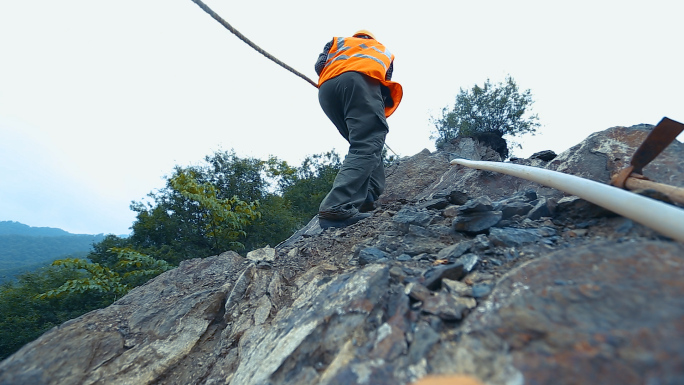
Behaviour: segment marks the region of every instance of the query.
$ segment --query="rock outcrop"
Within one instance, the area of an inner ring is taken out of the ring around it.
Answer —
[[[449,166],[450,158],[496,159],[499,155],[467,138],[435,153],[424,151],[388,170],[388,187],[372,217],[347,228],[322,230],[311,224],[278,247],[258,250],[244,258],[233,251],[205,259],[193,259],[137,288],[111,306],[84,315],[51,330],[0,363],[0,384],[409,384],[428,375],[467,375],[489,385],[607,383],[634,384],[684,384],[684,245],[661,236],[647,228],[562,192],[505,175]],[[626,164],[651,127],[612,128],[595,134],[557,157],[548,153],[514,162],[563,171],[603,182]],[[663,183],[684,187],[684,145],[676,141],[643,172]]]

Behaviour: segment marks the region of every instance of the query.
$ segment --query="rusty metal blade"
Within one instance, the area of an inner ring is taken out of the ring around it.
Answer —
[[[633,173],[641,174],[643,168],[662,152],[684,129],[684,124],[678,122],[664,117],[654,128],[636,151],[633,156],[630,163],[634,168]]]

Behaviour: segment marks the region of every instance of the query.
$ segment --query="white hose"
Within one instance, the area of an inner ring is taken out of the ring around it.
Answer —
[[[533,181],[577,196],[644,225],[680,242],[684,242],[684,210],[668,204],[611,186],[575,176],[545,169],[508,163],[481,161],[473,161],[462,159],[455,159],[449,162],[453,165],[457,164],[477,169],[498,172]]]

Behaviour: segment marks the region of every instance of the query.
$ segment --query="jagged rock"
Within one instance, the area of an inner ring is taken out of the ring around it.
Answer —
[[[246,258],[251,261],[255,263],[260,262],[273,262],[275,259],[276,252],[274,248],[267,247],[259,249],[247,253]]]
[[[389,167],[386,171],[386,189],[383,195],[379,199],[379,203],[387,203],[391,201],[414,199],[418,194],[424,190],[449,169],[449,158],[440,152],[432,153],[426,149],[409,158],[402,158],[398,166]]]
[[[521,216],[525,216],[534,208],[531,204],[523,202],[511,202],[505,204],[501,207],[502,219],[507,219],[512,217],[516,215]]]
[[[458,298],[443,292],[438,292],[425,298],[421,308],[423,312],[434,315],[445,321],[456,321],[461,320],[465,311],[475,306],[469,306],[471,302],[462,301]]]
[[[464,297],[468,297],[472,296],[472,287],[462,282],[457,280],[453,280],[444,278],[442,281],[443,286],[446,287],[447,291],[452,294],[458,296]]]
[[[476,254],[468,254],[459,258],[452,263],[438,266],[432,268],[425,273],[425,277],[424,286],[432,290],[438,290],[441,286],[441,280],[443,279],[460,280],[473,269],[479,260]]]
[[[462,241],[464,242],[459,242],[445,248],[444,248],[438,252],[437,257],[440,259],[448,260],[452,261],[461,256],[472,247],[473,243],[472,241]]]
[[[458,214],[458,208],[461,206],[452,205],[451,206],[447,206],[443,211],[442,215],[448,218],[452,218],[457,216]]]
[[[554,211],[555,215],[561,215],[570,218],[592,218],[613,215],[610,211],[602,207],[575,196],[568,196],[558,200]]]
[[[416,301],[424,301],[433,293],[422,284],[415,282],[413,282],[406,286],[405,293],[412,299]]]
[[[412,343],[408,353],[410,363],[416,363],[424,357],[429,351],[439,340],[439,334],[434,331],[430,326],[424,323],[419,323],[414,334],[413,343]]]
[[[498,152],[475,138],[467,137],[458,137],[453,139],[448,143],[443,145],[442,152],[446,153],[451,157],[449,160],[456,158],[460,158],[472,160],[501,161],[501,157]]]
[[[451,203],[455,205],[462,205],[466,203],[469,199],[469,198],[468,194],[462,191],[456,190],[449,192],[448,198]]]
[[[381,250],[375,247],[370,247],[364,249],[359,252],[358,259],[358,263],[363,266],[368,264],[375,263],[387,260],[387,254]]]
[[[608,183],[611,176],[629,165],[632,155],[645,139],[654,126],[641,125],[630,127],[615,127],[595,133],[577,145],[564,152],[550,162],[548,168],[552,170],[568,173],[604,183]],[[684,167],[681,163],[681,158],[684,151],[684,144],[675,140],[655,159],[644,168],[644,175],[655,181],[680,187],[684,187]]]
[[[309,237],[320,234],[324,231],[320,226],[317,214],[309,221],[310,222],[287,239],[276,246],[276,249],[282,249],[290,247],[298,240],[305,237]]]
[[[529,157],[532,159],[539,159],[546,162],[553,160],[558,155],[553,151],[549,150],[545,150],[533,154]]]
[[[424,227],[430,224],[434,216],[428,212],[424,210],[419,210],[411,208],[407,208],[399,211],[392,219],[394,222],[405,225],[401,228],[408,232],[409,228],[409,225],[416,225]]]
[[[498,223],[502,218],[502,211],[482,211],[459,215],[453,220],[452,225],[455,231],[471,234],[477,234],[485,232]]]
[[[536,203],[532,209],[528,212],[526,217],[531,220],[535,220],[539,219],[543,217],[549,217],[552,215],[551,211],[548,206],[546,198],[540,198]]]
[[[223,305],[232,288],[227,278],[244,269],[244,259],[232,251],[216,257],[184,261],[178,268],[165,273],[144,286],[135,289],[126,296],[107,308],[91,312],[51,330],[0,364],[0,384],[66,384],[103,382],[114,380],[110,383],[146,383],[154,381],[161,374],[170,370],[191,353],[194,346],[223,319]],[[201,370],[193,374],[201,378]]]
[[[681,295],[684,285],[684,245],[671,243],[647,241],[630,243],[595,245],[560,251],[531,262],[513,271],[500,282],[485,304],[492,312],[475,313],[466,319],[463,331],[475,337],[483,334],[500,341],[491,343],[491,347],[509,346],[513,364],[520,371],[526,382],[544,384],[605,383],[679,383],[684,377],[684,300]],[[496,349],[489,354],[496,355]]]
[[[438,198],[434,199],[434,198],[422,203],[416,205],[417,210],[418,209],[428,209],[426,210],[434,209],[438,209],[436,210],[442,209],[449,205],[450,201],[446,198]]]
[[[482,298],[486,297],[491,293],[492,289],[492,285],[487,283],[479,283],[472,286],[472,297],[477,298]]]
[[[540,230],[536,229],[499,228],[490,228],[489,239],[494,245],[508,247],[521,246],[525,244],[538,242],[544,236]],[[550,236],[555,235],[555,230],[554,233],[549,235]]]
[[[491,201],[488,197],[484,196],[469,201],[457,209],[457,217],[452,221],[452,225],[455,231],[473,234],[483,233],[496,224],[502,219],[502,211],[493,211],[493,206]]]
[[[459,215],[464,214],[469,214],[482,212],[493,211],[493,206],[491,201],[487,196],[483,196],[473,199],[472,199],[465,204],[459,207],[458,212]]]
[[[399,252],[413,256],[424,254],[435,254],[446,246],[433,238],[427,237],[413,237],[405,237],[403,245],[400,247]]]
[[[388,169],[388,192],[372,216],[350,228],[322,231],[315,220],[263,257],[243,258],[234,253],[187,261],[136,289],[112,305],[60,325],[0,363],[0,384],[228,384],[235,385],[346,384],[407,385],[428,374],[469,374],[489,385],[592,383],[676,384],[684,380],[684,309],[681,294],[684,290],[684,244],[664,241],[655,232],[633,221],[582,209],[558,191],[512,177],[447,165],[453,154],[425,152],[402,160],[401,171]],[[625,164],[645,133],[643,126],[634,129],[614,128],[597,134],[547,163],[539,159],[519,160],[525,164],[602,177]],[[518,213],[503,228],[504,219],[479,235],[455,232],[449,225],[453,218],[492,212],[515,201],[534,205],[524,218]],[[678,141],[652,163],[657,180],[676,185],[684,182],[684,151]],[[476,143],[461,142],[457,149],[484,160],[491,154]],[[455,190],[473,199],[458,201],[452,196]],[[440,208],[444,199],[459,205]],[[431,199],[442,202],[432,207]]]

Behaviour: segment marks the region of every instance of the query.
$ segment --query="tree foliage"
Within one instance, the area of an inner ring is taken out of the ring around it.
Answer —
[[[456,137],[470,137],[487,136],[485,134],[492,134],[500,138],[506,135],[512,137],[527,133],[534,133],[540,125],[536,114],[526,114],[534,103],[529,89],[521,93],[512,77],[508,76],[504,83],[491,84],[488,78],[482,87],[476,85],[470,90],[461,89],[452,108],[444,107],[440,117],[431,119],[436,129],[432,136],[438,149]],[[506,157],[508,152],[506,148]]]
[[[147,255],[176,264],[185,259],[215,255],[227,250],[245,252],[268,245],[274,246],[289,236],[317,213],[320,202],[330,189],[341,163],[339,156],[333,152],[308,156],[299,167],[290,166],[287,162],[271,157],[265,161],[253,158],[240,158],[233,152],[218,151],[204,159],[203,164],[186,167],[176,167],[171,177],[167,178],[166,187],[150,194],[151,202],[135,202],[130,206],[137,214],[132,230],[129,246]]]
[[[103,294],[113,301],[124,295],[134,287],[163,272],[174,268],[165,261],[157,260],[128,248],[119,248],[110,250],[118,254],[118,263],[111,268],[82,259],[70,258],[54,261],[52,266],[59,266],[72,270],[84,272],[81,276],[67,280],[58,287],[37,295],[37,299],[47,299],[58,298],[69,294],[82,293],[93,291]]]
[[[184,197],[197,204],[201,210],[199,220],[202,224],[205,235],[210,241],[214,250],[218,251],[230,249],[241,249],[245,246],[237,240],[247,235],[243,228],[261,215],[258,211],[259,201],[249,202],[242,201],[235,195],[229,198],[219,198],[217,187],[208,182],[200,184],[195,178],[192,171],[179,171],[170,180],[170,185]]]
[[[67,281],[84,277],[84,272],[77,270],[67,269],[60,266],[48,266],[35,271],[20,275],[16,280],[0,285],[0,360],[4,359],[25,344],[40,336],[44,332],[68,320],[79,316],[89,311],[109,305],[111,301],[103,294],[99,292],[79,293],[75,292],[52,298],[39,298],[40,294],[58,288]]]
[[[274,157],[264,161],[252,158],[241,158],[232,152],[216,152],[205,158],[203,164],[184,167],[177,166],[166,180],[165,187],[149,194],[150,201],[131,203],[131,209],[137,213],[131,236],[126,238],[110,235],[94,244],[87,258],[68,258],[57,261],[51,266],[20,276],[17,281],[0,286],[0,360],[52,327],[94,309],[106,306],[135,287],[186,259],[211,256],[231,249],[246,252],[268,245],[274,246],[285,239],[317,213],[319,203],[330,189],[341,164],[339,156],[333,152],[308,156],[298,168]]]

